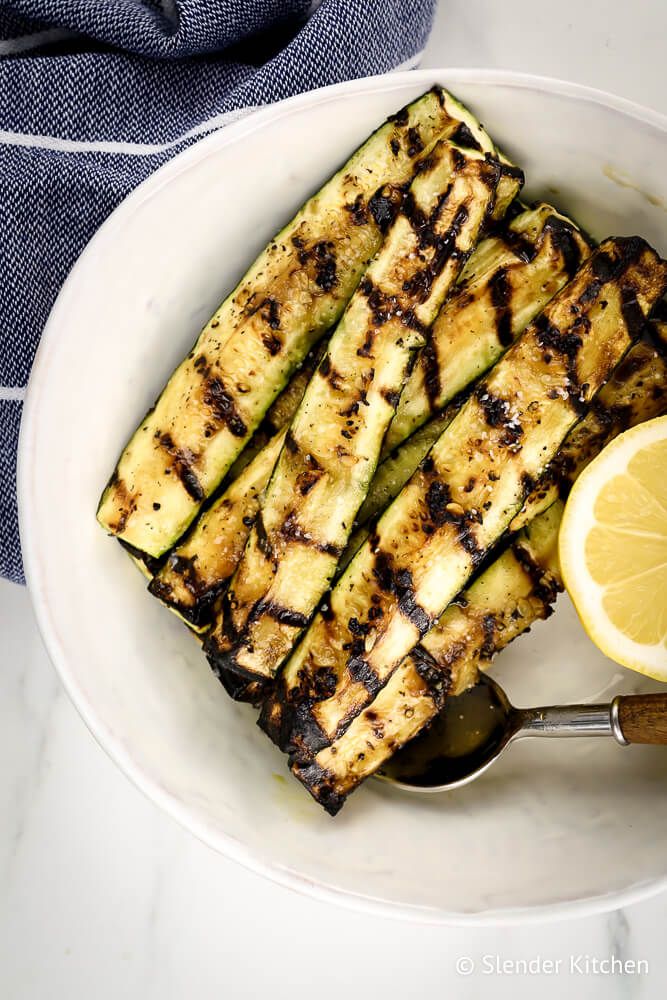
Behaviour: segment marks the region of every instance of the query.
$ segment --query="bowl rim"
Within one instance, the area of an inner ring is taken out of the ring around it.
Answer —
[[[399,902],[368,896],[310,878],[299,871],[263,858],[237,839],[196,816],[137,763],[81,691],[69,667],[44,588],[39,557],[30,527],[36,516],[30,486],[30,472],[40,416],[40,401],[48,375],[50,357],[57,348],[57,326],[67,307],[67,292],[90,249],[109,240],[141,202],[155,194],[162,186],[200,160],[285,115],[350,94],[400,89],[407,84],[428,86],[437,81],[448,87],[468,83],[531,90],[595,104],[653,126],[667,135],[667,114],[599,89],[546,76],[483,68],[429,68],[382,74],[323,87],[257,109],[253,108],[223,127],[220,118],[211,122],[212,132],[174,156],[134,189],[116,208],[95,233],[72,268],[52,308],[36,353],[24,401],[18,448],[17,485],[20,535],[27,583],[39,630],[48,654],[72,703],[99,745],[137,787],[164,812],[208,846],[251,871],[285,887],[320,900],[375,915],[434,925],[475,926],[498,926],[541,923],[606,912],[647,899],[667,889],[667,874],[603,894],[529,906],[466,912]]]

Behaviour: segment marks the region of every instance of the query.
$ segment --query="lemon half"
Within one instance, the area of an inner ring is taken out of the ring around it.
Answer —
[[[611,442],[591,463],[577,480],[566,505],[559,536],[559,553],[564,582],[588,635],[603,653],[622,665],[660,680],[667,681],[667,415],[631,428]]]

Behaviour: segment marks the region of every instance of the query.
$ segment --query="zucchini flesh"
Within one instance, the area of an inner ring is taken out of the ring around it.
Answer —
[[[330,747],[326,747],[311,761],[293,761],[291,769],[329,811],[338,811],[348,794],[392,756],[394,752],[419,734],[440,712],[446,697],[460,694],[477,681],[478,671],[487,669],[493,656],[536,621],[547,617],[562,585],[557,554],[558,535],[563,505],[558,498],[514,534],[498,557],[455,602],[445,610],[436,624],[409,654],[371,704]],[[565,439],[556,461],[567,456],[568,473],[559,481],[563,498],[582,470],[609,441],[627,428],[667,412],[667,352],[659,353],[667,328],[651,323],[659,343],[658,353],[652,343],[640,342],[633,346],[596,399],[595,405]],[[280,723],[280,704],[267,703],[264,715],[274,714],[273,727]]]
[[[286,749],[313,754],[336,739],[375,696],[401,661],[429,629],[504,532],[566,436],[644,326],[645,318],[667,284],[667,264],[639,237],[606,240],[503,357],[437,441],[426,459],[379,521],[374,533],[356,554],[286,666],[279,689],[289,702],[282,726]]]
[[[445,92],[436,87],[383,124],[268,245],[204,329],[192,351],[173,374],[160,397],[128,443],[101,498],[97,516],[101,526],[141,552],[157,558],[173,546],[192,521],[204,501],[213,493],[296,367],[330,326],[336,323],[368,263],[381,244],[393,191],[405,184],[439,138],[464,133],[485,152],[495,153],[493,143],[468,112]],[[519,183],[508,166],[502,179],[508,190]]]
[[[437,144],[401,202],[383,246],[350,301],[293,420],[245,550],[205,648],[214,664],[250,677],[272,678],[302,631],[331,580],[348,539],[357,512],[370,484],[386,430],[393,416],[413,353],[424,344],[425,334],[474,247],[481,228],[493,208],[500,175],[498,162],[445,141]]]

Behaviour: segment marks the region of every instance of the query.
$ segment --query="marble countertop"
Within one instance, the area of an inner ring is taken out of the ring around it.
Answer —
[[[277,1000],[314,991],[325,1000],[347,994],[405,998],[419,995],[477,997],[488,991],[501,998],[532,996],[537,988],[544,1000],[562,997],[564,990],[591,1000],[604,997],[662,998],[667,978],[664,928],[667,923],[667,895],[605,916],[519,928],[451,928],[416,926],[334,908],[273,885],[218,856],[173,823],[137,791],[94,742],[65,695],[42,647],[26,591],[0,581],[0,996],[5,1000],[75,1000],[89,996],[99,1000],[167,1000],[256,997],[266,991]],[[663,50],[667,29],[667,7],[662,0],[563,0],[556,5],[536,0],[443,0],[422,66],[482,66],[529,71],[590,84],[667,111],[667,67]],[[626,963],[624,974],[606,964],[613,956]]]

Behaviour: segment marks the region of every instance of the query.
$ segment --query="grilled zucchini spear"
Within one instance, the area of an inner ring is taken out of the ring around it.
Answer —
[[[336,323],[368,263],[381,245],[393,194],[411,178],[418,163],[440,138],[454,136],[491,154],[496,148],[471,114],[443,90],[435,88],[388,120],[299,211],[292,221],[267,246],[203,330],[193,350],[173,374],[160,397],[128,443],[100,501],[97,518],[103,527],[147,555],[158,557],[171,548],[193,520],[203,501],[213,493],[296,367],[330,326]],[[516,183],[508,166],[500,183],[510,188]]]
[[[411,400],[409,420],[403,420],[404,431],[411,430],[463,389],[502,354],[508,338],[514,338],[568,280],[572,270],[589,251],[588,245],[574,225],[545,203],[521,213],[492,236],[481,241],[462,272],[457,288],[445,303],[431,330],[429,373],[431,394],[426,391],[420,361],[404,388]],[[238,562],[283,441],[282,436],[271,442],[263,455],[255,454],[253,464],[194,525],[192,530],[172,552],[150,588],[154,594],[198,627],[211,620],[214,598],[224,590]],[[400,461],[389,455],[377,471],[357,518],[362,524],[386,505],[388,490],[397,495],[396,475],[403,474],[402,487],[446,424],[441,416],[414,434],[402,449]],[[364,537],[350,540],[348,551],[354,553]],[[296,408],[296,391],[289,397],[295,409],[283,423],[288,423]],[[405,458],[411,449],[415,457],[411,468]],[[388,434],[401,413],[401,400]],[[288,407],[282,404],[279,415],[287,417]],[[284,426],[274,415],[274,427]],[[306,385],[298,386],[301,396]],[[349,560],[345,556],[338,568]]]
[[[476,243],[480,229],[494,209],[501,172],[497,161],[445,141],[438,143],[400,203],[381,251],[370,265],[348,305],[290,427],[263,502],[214,629],[206,643],[206,652],[217,664],[251,678],[272,678],[305,626],[331,580],[371,480],[385,434],[396,407],[413,353],[424,344],[426,333]]]
[[[289,720],[284,721],[285,745],[314,754],[337,738],[376,695],[405,656],[419,642],[507,528],[564,439],[644,326],[645,317],[667,286],[667,264],[639,237],[606,240],[500,361],[440,437],[415,474],[381,518],[373,535],[359,550],[287,664],[280,690],[289,693]]]
[[[479,669],[487,669],[493,656],[536,621],[547,617],[562,585],[557,556],[557,543],[563,503],[553,497],[549,507],[515,534],[494,561],[456,601],[447,608],[438,622],[404,660],[369,707],[358,716],[342,736],[313,759],[292,762],[293,772],[330,813],[337,812],[350,792],[386,762],[391,755],[429,725],[441,709],[446,697],[457,695],[476,682]],[[560,472],[559,489],[564,497],[580,472],[607,442],[627,427],[667,412],[667,325],[651,324],[660,354],[652,343],[635,344],[596,399],[594,407],[568,435],[554,464]],[[278,722],[280,707],[276,702],[274,726]],[[267,703],[264,714],[271,717],[272,703]],[[553,476],[548,474],[545,485],[550,489]]]

